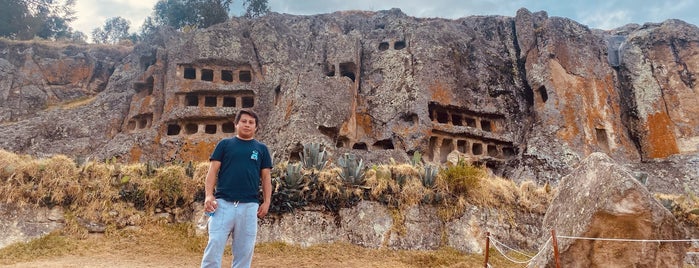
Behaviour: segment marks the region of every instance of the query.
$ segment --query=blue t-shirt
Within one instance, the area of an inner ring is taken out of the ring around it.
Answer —
[[[263,168],[272,168],[272,160],[266,145],[256,140],[243,140],[236,137],[221,140],[216,146],[209,160],[221,161],[221,167],[219,171],[214,196],[232,202],[238,201],[243,203],[254,202],[259,202],[258,198],[258,194],[260,187],[260,173]]]

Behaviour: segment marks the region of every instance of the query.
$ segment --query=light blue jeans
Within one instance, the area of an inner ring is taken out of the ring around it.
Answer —
[[[208,243],[203,256],[201,267],[211,267],[220,268],[225,247],[229,234],[233,235],[231,244],[233,259],[232,268],[247,268],[251,266],[257,231],[257,212],[259,205],[258,203],[247,203],[229,202],[222,199],[216,199],[218,206],[213,215],[209,218],[208,225]]]

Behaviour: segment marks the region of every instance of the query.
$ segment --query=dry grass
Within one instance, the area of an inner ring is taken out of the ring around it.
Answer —
[[[32,242],[15,244],[0,250],[0,265],[12,267],[90,267],[193,267],[198,266],[206,241],[206,237],[194,235],[194,228],[186,224],[167,225],[161,224],[149,224],[136,231],[121,230],[103,235],[91,236],[83,239],[53,234]],[[317,245],[305,248],[277,242],[257,244],[252,267],[481,267],[484,261],[482,254],[464,254],[450,248],[428,251],[419,251],[376,249],[371,249],[344,243]],[[495,267],[524,267],[513,265],[491,251],[489,261]],[[224,267],[230,266],[230,257],[224,257]],[[229,247],[225,256],[230,256]]]
[[[692,226],[699,227],[699,198],[689,190],[686,195],[655,194],[654,197],[670,211],[677,219],[686,223]]]
[[[36,159],[0,150],[1,178],[0,194],[5,202],[12,202],[21,206],[62,206],[74,216],[76,222],[81,221],[99,222],[117,229],[146,222],[156,213],[168,212],[178,217],[192,213],[187,208],[201,196],[209,163],[173,164],[161,167],[151,163],[121,164],[114,161],[99,162],[91,161],[78,166],[72,159],[59,155],[44,159]],[[349,185],[340,178],[341,168],[331,166],[319,171],[302,169],[304,180],[301,196],[308,202],[322,204],[329,208],[336,209],[353,205],[359,200],[369,200],[381,202],[389,207],[404,210],[419,204],[432,204],[438,206],[443,220],[448,221],[458,218],[472,205],[502,209],[510,211],[544,212],[552,195],[547,189],[528,182],[518,185],[510,180],[489,176],[485,168],[462,163],[440,170],[433,185],[423,182],[424,167],[394,163],[390,165],[374,166],[366,171],[364,186]]]
[[[44,159],[35,159],[0,150],[0,182],[0,194],[5,202],[13,202],[19,205],[46,206],[61,206],[65,208],[66,227],[62,231],[62,241],[47,240],[44,244],[58,249],[39,253],[48,257],[63,254],[74,254],[86,248],[90,250],[116,248],[124,251],[118,254],[135,254],[148,250],[164,256],[187,256],[197,260],[181,267],[196,266],[205,242],[202,237],[194,236],[191,225],[160,225],[163,220],[153,216],[160,212],[169,212],[177,218],[186,218],[192,204],[203,191],[208,162],[187,165],[175,164],[159,167],[150,163],[122,164],[111,161],[101,162],[91,161],[78,166],[72,159],[59,155]],[[395,163],[372,167],[366,171],[364,186],[348,185],[339,176],[341,169],[331,165],[322,170],[302,170],[304,177],[303,196],[307,201],[320,203],[332,208],[350,206],[363,199],[381,202],[389,207],[395,222],[394,232],[405,233],[405,211],[412,206],[420,204],[437,205],[440,217],[447,222],[460,217],[468,207],[474,205],[497,208],[509,211],[522,210],[543,212],[551,197],[550,193],[530,182],[518,185],[506,179],[489,177],[484,168],[463,165],[441,171],[433,184],[425,184],[422,180],[423,169],[419,166]],[[282,262],[294,266],[305,262],[310,267],[329,265],[325,258],[348,264],[333,267],[386,267],[387,263],[389,267],[470,267],[483,261],[470,261],[481,257],[465,256],[451,249],[423,252],[373,250],[350,245],[327,245],[305,248],[277,244],[259,245],[258,253],[280,261],[275,255],[280,251],[295,255],[285,257],[299,262]],[[104,240],[93,241],[84,226],[87,221],[104,224],[107,228]],[[15,258],[20,261],[24,258],[3,256],[22,256],[23,246],[9,250],[16,253],[0,253],[4,261]],[[278,267],[276,262],[261,262],[258,267]],[[127,226],[140,226],[143,231],[127,232]],[[132,247],[142,247],[135,253],[126,249]],[[45,239],[58,239],[53,235]]]

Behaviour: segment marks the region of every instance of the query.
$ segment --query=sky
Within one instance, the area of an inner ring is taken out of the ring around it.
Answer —
[[[547,0],[392,0],[268,0],[272,12],[300,15],[307,15],[327,13],[343,10],[362,10],[375,11],[399,8],[407,15],[417,17],[436,17],[454,19],[475,15],[500,15],[514,17],[518,9],[523,7],[533,12],[544,10],[551,17],[566,17],[592,28],[607,30],[631,23],[642,24],[648,22],[658,23],[670,19],[678,19],[699,26],[699,1],[695,0],[598,0],[576,1]],[[137,32],[147,16],[151,15],[153,8],[158,0],[76,0],[75,10],[77,18],[72,24],[73,29],[80,31],[89,36],[93,29],[104,26],[106,19],[119,16],[131,22],[130,32]],[[232,15],[239,15],[243,13],[242,4],[243,0],[234,0]]]

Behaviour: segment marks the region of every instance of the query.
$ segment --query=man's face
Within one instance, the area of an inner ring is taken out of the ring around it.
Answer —
[[[237,136],[240,138],[245,139],[249,139],[253,138],[256,130],[256,122],[255,118],[247,114],[242,114],[239,121],[238,122],[235,126],[237,132]]]

